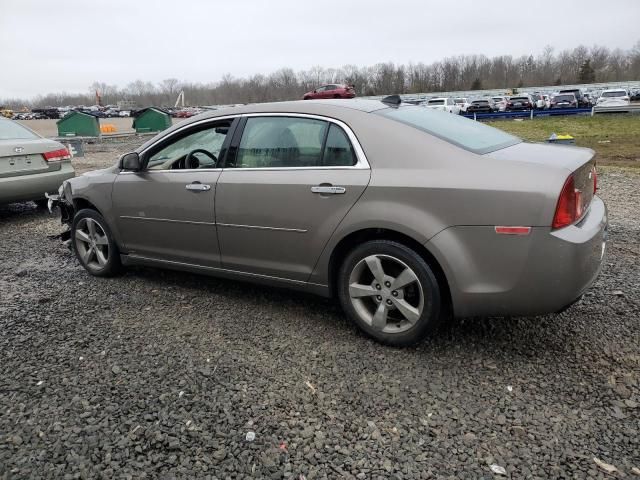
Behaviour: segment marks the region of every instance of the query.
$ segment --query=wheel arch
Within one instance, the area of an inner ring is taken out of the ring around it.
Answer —
[[[91,209],[96,211],[104,217],[104,216],[100,209],[87,199],[83,197],[74,197],[73,202],[75,213],[83,209]]]
[[[422,244],[407,234],[394,230],[386,228],[365,228],[350,233],[341,239],[332,250],[328,265],[328,270],[329,291],[331,296],[335,298],[337,293],[337,277],[342,261],[355,246],[370,240],[389,240],[398,242],[414,250],[429,266],[432,269],[441,290],[443,306],[447,311],[451,311],[452,300],[449,282],[443,269],[433,254]]]

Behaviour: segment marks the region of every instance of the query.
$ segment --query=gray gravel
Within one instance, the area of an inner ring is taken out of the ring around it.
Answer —
[[[640,468],[640,174],[611,169],[601,175],[602,194],[611,210],[611,241],[605,271],[583,301],[560,316],[457,320],[446,326],[438,335],[417,348],[400,350],[383,347],[359,335],[333,302],[311,296],[194,275],[150,269],[133,269],[117,279],[91,278],[59,242],[46,236],[60,232],[59,220],[27,203],[0,208],[0,478],[293,478],[462,478],[634,478],[633,468]],[[608,476],[593,457],[616,467],[620,473]],[[505,467],[506,477],[491,472],[492,464]],[[246,441],[248,431],[256,433],[254,441]]]

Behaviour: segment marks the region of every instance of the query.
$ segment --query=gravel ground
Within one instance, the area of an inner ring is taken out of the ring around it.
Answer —
[[[114,279],[96,279],[86,274],[66,248],[49,236],[62,230],[57,219],[29,204],[0,207],[0,479],[29,478],[307,478],[471,478],[640,478],[640,436],[640,173],[609,168],[601,174],[602,195],[611,209],[611,239],[605,270],[583,301],[559,316],[454,320],[437,335],[416,348],[400,350],[383,347],[361,336],[332,301],[280,290],[195,275],[140,268]],[[113,163],[114,154],[101,147],[76,164],[80,170]],[[610,476],[594,457],[619,469]],[[492,472],[491,464],[505,468],[504,475]]]

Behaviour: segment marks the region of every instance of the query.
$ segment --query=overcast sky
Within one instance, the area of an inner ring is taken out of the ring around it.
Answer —
[[[314,66],[337,67],[347,64],[368,65],[386,61],[397,63],[429,63],[456,54],[537,54],[548,44],[559,50],[583,44],[628,49],[640,39],[640,0],[530,0],[526,3],[516,0],[447,0],[443,1],[411,0],[341,0],[330,2],[299,0],[0,0],[0,98],[26,97],[53,92],[86,92],[94,80],[123,86],[136,79],[156,82],[169,77],[196,82],[216,82],[226,72],[238,78],[260,72],[267,74],[285,65],[300,70]]]

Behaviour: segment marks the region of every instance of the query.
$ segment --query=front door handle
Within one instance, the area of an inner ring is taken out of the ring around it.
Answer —
[[[187,184],[185,188],[190,191],[197,192],[203,192],[211,190],[211,186],[206,184],[202,184],[198,182],[193,182],[195,183]]]
[[[324,185],[315,186],[311,187],[311,192],[321,194],[342,194],[346,193],[346,188],[340,186]]]

